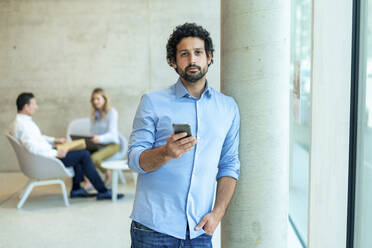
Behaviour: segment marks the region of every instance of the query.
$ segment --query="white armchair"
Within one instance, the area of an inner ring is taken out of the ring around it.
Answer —
[[[29,179],[29,180],[23,191],[20,196],[20,200],[17,206],[18,209],[22,208],[26,200],[34,187],[39,186],[54,184],[59,184],[61,185],[64,201],[66,206],[69,206],[69,203],[66,190],[65,183],[61,178],[66,177],[70,178],[74,176],[74,172],[72,168],[66,168],[60,160],[56,158],[48,157],[31,153],[27,150],[13,137],[9,133],[6,136],[14,150],[21,170]]]

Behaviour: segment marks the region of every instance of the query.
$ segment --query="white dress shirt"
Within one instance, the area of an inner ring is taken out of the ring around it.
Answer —
[[[17,114],[16,117],[11,126],[10,134],[16,139],[30,152],[36,154],[53,157],[57,157],[57,150],[52,148],[52,144],[55,142],[53,137],[46,136],[42,134],[39,128],[33,120],[31,116],[23,114]]]

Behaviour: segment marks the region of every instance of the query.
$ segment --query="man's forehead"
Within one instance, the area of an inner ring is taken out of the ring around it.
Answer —
[[[183,51],[198,50],[204,50],[204,47],[193,47],[189,48],[181,48],[177,50],[179,51]]]
[[[177,50],[181,51],[184,50],[202,50],[205,48],[204,41],[199,38],[195,37],[186,37],[181,40],[177,46]]]

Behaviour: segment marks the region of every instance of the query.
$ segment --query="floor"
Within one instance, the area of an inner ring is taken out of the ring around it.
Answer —
[[[125,194],[124,198],[114,203],[110,201],[96,201],[95,198],[87,199],[70,199],[70,207],[65,207],[60,187],[56,185],[44,186],[38,187],[33,190],[22,209],[18,210],[16,206],[18,202],[18,196],[28,179],[20,173],[0,173],[0,248],[46,247],[62,248],[88,247],[92,248],[99,247],[108,247],[113,248],[118,247],[125,248],[130,247],[130,238],[129,233],[130,221],[129,217],[133,203],[135,189],[130,175],[126,175],[127,185],[119,184],[119,191]],[[213,239],[214,248],[220,248],[219,241],[220,237],[218,228]],[[68,190],[70,187],[70,180],[66,179],[66,184]]]
[[[130,221],[129,217],[132,206],[134,189],[133,184],[124,185],[120,185],[119,191],[125,193],[125,198],[115,203],[108,201],[96,201],[95,198],[87,199],[71,199],[69,207],[65,207],[61,192],[60,187],[55,185],[38,187],[34,189],[30,196],[21,210],[17,209],[18,196],[27,180],[21,173],[2,173],[0,176],[0,247],[8,248],[15,247],[72,247],[130,247],[129,236],[129,225]],[[66,184],[68,189],[70,186],[67,179]]]
[[[60,187],[54,185],[38,187],[32,192],[22,209],[18,210],[16,206],[18,202],[18,196],[28,179],[21,173],[0,173],[0,248],[18,248],[29,247],[47,248],[51,247],[58,248],[65,248],[86,247],[95,248],[108,247],[113,248],[117,247],[124,248],[130,247],[130,240],[129,231],[130,221],[129,216],[132,208],[135,191],[131,175],[126,175],[127,185],[119,184],[119,191],[125,194],[124,198],[114,203],[110,201],[97,201],[93,198],[89,199],[70,199],[70,207],[65,207],[61,193]],[[288,248],[302,248],[289,224],[288,233]],[[220,228],[217,229],[213,238],[213,248],[220,248]],[[71,188],[68,178],[66,184],[67,188]]]

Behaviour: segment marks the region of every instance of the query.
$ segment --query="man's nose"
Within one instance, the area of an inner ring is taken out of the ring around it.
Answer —
[[[196,62],[196,58],[198,58],[193,54],[190,55],[190,60],[191,64],[195,64],[193,63]]]

